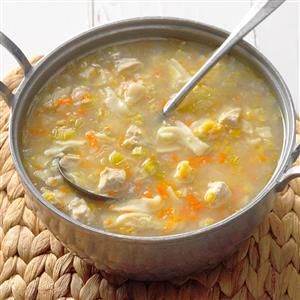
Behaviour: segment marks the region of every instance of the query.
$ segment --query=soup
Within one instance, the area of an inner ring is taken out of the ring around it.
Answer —
[[[208,226],[229,216],[245,206],[268,182],[276,166],[282,148],[282,126],[280,110],[270,87],[250,66],[236,57],[228,55],[211,70],[186,98],[177,110],[164,119],[160,114],[165,104],[209,57],[214,49],[198,43],[169,39],[155,39],[130,42],[99,49],[68,64],[46,83],[36,96],[26,119],[23,131],[22,146],[24,164],[31,179],[45,199],[74,218],[86,224],[119,234],[148,236],[176,234]],[[60,175],[57,168],[58,158],[71,181],[88,190],[115,197],[115,200],[103,201],[90,199],[79,194],[66,183]]]

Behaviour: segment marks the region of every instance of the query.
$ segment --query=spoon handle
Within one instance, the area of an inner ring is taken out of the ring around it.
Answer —
[[[183,99],[189,92],[220,59],[241,39],[260,23],[269,15],[281,5],[286,0],[257,0],[255,4],[249,11],[240,23],[232,32],[228,37],[222,44],[209,58],[205,63],[181,89],[171,100],[167,102],[163,109],[163,115],[166,115],[177,107],[181,103]]]

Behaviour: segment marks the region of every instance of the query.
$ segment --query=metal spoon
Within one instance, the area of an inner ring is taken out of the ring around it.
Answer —
[[[165,116],[172,111],[182,102],[184,98],[193,88],[205,75],[232,47],[260,23],[268,16],[280,6],[286,0],[257,0],[255,5],[251,8],[244,18],[240,23],[232,32],[219,48],[212,54],[206,62],[181,89],[172,99],[167,102],[163,108],[162,114]]]
[[[80,193],[90,198],[98,200],[106,200],[104,201],[111,200],[116,200],[117,198],[118,197],[113,197],[106,195],[95,193],[81,187],[76,184],[71,180],[69,178],[66,174],[64,168],[61,166],[60,161],[60,157],[57,161],[57,164],[58,170],[61,175],[68,184]]]

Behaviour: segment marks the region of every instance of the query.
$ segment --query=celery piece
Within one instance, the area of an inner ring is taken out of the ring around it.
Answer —
[[[119,165],[124,159],[124,157],[122,153],[115,151],[113,151],[109,156],[109,161],[115,166]]]
[[[143,163],[142,166],[145,172],[150,175],[154,175],[158,170],[158,166],[157,161],[151,158],[147,158]]]

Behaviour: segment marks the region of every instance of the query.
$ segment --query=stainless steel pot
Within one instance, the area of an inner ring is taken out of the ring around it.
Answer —
[[[60,46],[46,57],[37,66],[31,66],[27,59],[17,46],[4,35],[0,34],[0,43],[14,55],[24,70],[25,78],[14,95],[2,82],[0,86],[0,91],[11,108],[10,126],[9,132],[11,152],[16,168],[25,187],[31,198],[37,214],[41,219],[61,242],[72,251],[82,257],[93,261],[99,269],[141,280],[160,280],[188,273],[215,265],[225,256],[235,251],[240,242],[248,238],[270,210],[276,189],[280,190],[290,179],[300,175],[300,166],[289,167],[299,154],[300,148],[295,146],[295,114],[291,97],[287,87],[280,75],[268,60],[253,47],[245,41],[240,42],[234,49],[232,53],[241,57],[252,64],[272,86],[277,96],[278,104],[281,108],[284,131],[284,136],[282,152],[276,169],[271,179],[261,192],[246,206],[238,212],[222,221],[203,229],[177,235],[158,237],[133,237],[114,234],[90,227],[74,220],[43,199],[39,191],[35,188],[25,170],[21,159],[20,146],[22,126],[34,96],[50,77],[69,61],[90,51],[97,47],[109,45],[127,40],[156,37],[170,37],[203,42],[215,45],[219,44],[227,37],[228,33],[214,27],[182,19],[166,18],[144,18],[118,22],[95,28],[80,35]]]

